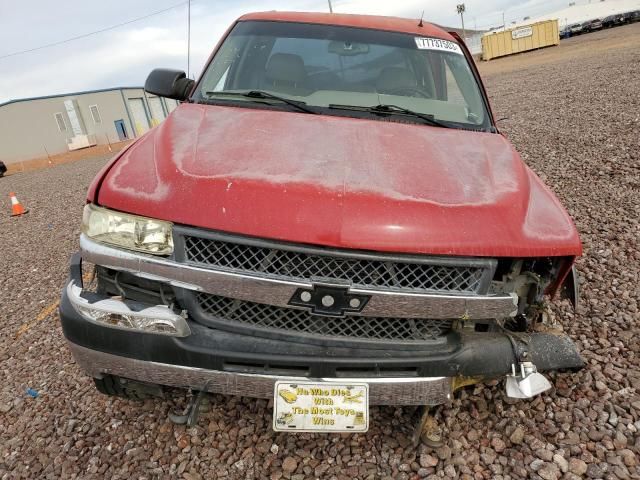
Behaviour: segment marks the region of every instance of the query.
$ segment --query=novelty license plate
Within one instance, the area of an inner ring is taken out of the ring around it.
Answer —
[[[273,430],[277,431],[300,432],[367,432],[369,423],[368,396],[368,385],[360,383],[355,384],[326,382],[318,383],[279,381],[275,383],[274,398]]]

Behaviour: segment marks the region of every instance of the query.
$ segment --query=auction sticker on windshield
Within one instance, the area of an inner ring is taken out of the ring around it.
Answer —
[[[368,384],[342,384],[326,382],[318,383],[278,381],[275,385],[274,398],[273,429],[277,431],[316,432],[367,432],[369,423],[368,396]]]
[[[427,37],[416,37],[415,40],[418,49],[427,50],[431,50],[444,51],[458,54],[463,55],[462,49],[460,47],[456,42],[454,42],[442,39]]]

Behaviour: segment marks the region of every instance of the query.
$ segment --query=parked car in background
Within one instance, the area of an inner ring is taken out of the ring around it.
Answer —
[[[611,15],[607,17],[602,20],[603,28],[610,28],[622,25],[625,21],[625,15],[623,14],[614,14],[616,15]]]
[[[569,28],[570,36],[574,36],[579,35],[584,32],[583,31],[583,25],[580,23],[575,23],[577,24],[573,24],[568,27]]]
[[[587,33],[597,31],[602,29],[603,28],[603,24],[601,20],[599,19],[592,19],[582,24],[582,29],[583,33]]]
[[[7,169],[6,165],[1,161],[0,162],[0,177],[4,176],[5,172],[6,174]]]
[[[568,25],[562,28],[561,28],[559,33],[560,39],[565,39],[570,37],[571,35],[571,33]]]
[[[640,10],[635,10],[637,11],[630,12],[628,19],[628,23],[634,23],[640,21]]]
[[[366,432],[369,404],[434,405],[449,402],[457,387],[502,377],[510,398],[529,398],[552,387],[538,371],[580,369],[584,364],[570,336],[545,324],[545,301],[562,291],[575,305],[578,283],[573,262],[583,251],[576,227],[556,196],[524,162],[497,126],[475,63],[460,37],[426,22],[386,17],[290,12],[265,12],[241,16],[220,42],[197,82],[176,70],[156,69],[147,77],[145,91],[183,102],[166,120],[121,152],[98,174],[88,192],[78,253],[72,258],[70,276],[60,304],[62,328],[77,361],[103,393],[134,398],[162,392],[164,386],[274,399],[273,428],[284,431]],[[84,261],[96,276],[81,274]]]

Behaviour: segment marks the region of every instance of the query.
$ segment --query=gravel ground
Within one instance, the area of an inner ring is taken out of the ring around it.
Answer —
[[[560,197],[576,221],[584,242],[585,256],[577,262],[582,279],[582,305],[575,315],[566,303],[556,302],[549,315],[576,340],[588,367],[576,375],[554,375],[555,390],[531,401],[513,401],[504,397],[501,384],[470,387],[458,393],[452,404],[437,411],[448,437],[447,445],[437,450],[411,446],[409,439],[414,422],[414,408],[372,408],[370,432],[360,435],[276,434],[270,430],[271,410],[266,401],[213,396],[196,429],[176,426],[166,420],[172,401],[129,402],[100,395],[76,366],[64,344],[54,306],[65,278],[67,258],[77,247],[78,225],[86,187],[105,159],[97,159],[0,179],[0,196],[4,213],[0,217],[0,312],[0,478],[338,478],[421,478],[508,479],[639,478],[638,457],[640,450],[640,333],[639,329],[640,233],[640,160],[638,156],[640,124],[640,24],[590,36],[594,48],[573,51],[569,43],[560,62],[552,55],[527,67],[525,56],[501,61],[499,74],[488,70],[485,79],[498,117],[509,116],[501,125],[529,164]],[[6,196],[12,189],[32,212],[21,218],[8,218]],[[622,34],[630,36],[627,46],[601,53],[597,49]],[[39,392],[36,399],[26,394],[27,387]]]

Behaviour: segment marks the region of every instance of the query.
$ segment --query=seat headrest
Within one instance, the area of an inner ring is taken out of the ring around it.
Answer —
[[[303,59],[299,55],[282,53],[275,53],[270,58],[267,64],[265,73],[266,77],[272,80],[277,81],[289,82],[295,84],[304,82],[307,78],[307,73],[305,68]]]
[[[417,81],[415,75],[410,70],[399,67],[385,67],[382,71],[376,83],[376,87],[379,92],[392,91],[400,88],[411,87],[417,87]]]

